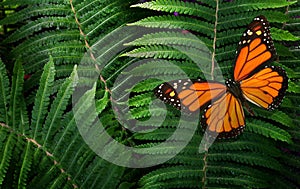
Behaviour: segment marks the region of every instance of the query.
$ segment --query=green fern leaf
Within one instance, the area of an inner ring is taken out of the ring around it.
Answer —
[[[294,93],[300,93],[300,86],[293,82],[289,82],[289,86],[288,91]]]
[[[148,27],[155,28],[162,28],[177,29],[181,29],[190,30],[202,33],[209,36],[210,37],[214,37],[212,36],[213,30],[213,25],[209,23],[201,21],[186,17],[165,16],[152,16],[154,17],[149,17],[141,20],[137,22],[130,24],[127,25],[132,25]]]
[[[255,165],[263,167],[268,168],[275,170],[279,170],[283,168],[282,167],[280,163],[276,160],[274,158],[268,157],[269,158],[264,157],[264,155],[253,153],[249,153],[245,152],[243,153],[237,152],[233,153],[227,153],[225,154],[220,152],[218,153],[210,153],[208,156],[208,161],[214,161],[212,162],[221,161],[227,161],[231,162],[231,161],[239,163],[244,163],[251,166]]]
[[[70,77],[67,79],[65,81],[61,86],[56,96],[57,96],[52,104],[48,115],[47,116],[43,129],[45,129],[47,134],[43,140],[44,141],[43,146],[47,146],[48,144],[46,143],[52,143],[53,139],[54,138],[51,138],[58,129],[59,128],[55,128],[55,125],[59,125],[60,121],[60,117],[61,118],[63,113],[67,107],[68,103],[73,92],[76,84],[76,78],[75,80],[76,74],[76,69],[77,67],[75,66],[73,71]]]
[[[34,152],[33,143],[28,141],[25,147],[23,158],[22,165],[20,169],[20,172],[18,178],[18,186],[21,187],[26,187],[27,179],[28,179],[28,175],[31,169],[32,169],[31,164],[32,166],[33,156],[33,150]]]
[[[8,123],[8,104],[10,100],[9,91],[9,81],[7,75],[5,66],[1,60],[0,58],[0,112],[1,116],[0,117],[0,122]]]
[[[146,188],[159,181],[164,181],[173,178],[177,178],[186,179],[195,177],[193,178],[199,178],[202,176],[203,176],[202,170],[200,170],[196,167],[177,166],[169,168],[165,168],[155,171],[154,171],[149,174],[145,176],[139,181],[139,185],[146,187]]]
[[[289,127],[293,127],[294,126],[293,121],[293,119],[288,116],[288,115],[281,111],[271,112],[263,110],[260,108],[256,108],[255,111],[256,112],[258,113],[259,117],[263,117],[264,118],[273,120],[280,123],[285,126]]]
[[[295,36],[289,32],[288,31],[275,28],[271,28],[272,36],[275,39],[273,40],[286,41],[299,41],[300,39],[300,37]]]
[[[14,134],[12,134],[10,128],[3,124],[1,124],[0,137],[1,135],[0,154],[0,185],[3,185],[4,180],[7,175],[7,172],[9,168],[11,160],[13,157],[13,150],[15,146],[14,144],[15,144],[17,139],[16,139]]]
[[[274,138],[272,139],[283,141],[288,143],[292,143],[291,137],[289,133],[269,123],[263,122],[258,120],[254,120],[256,121],[250,122],[247,125],[250,131],[269,137]]]
[[[42,18],[35,20],[37,21],[33,21],[27,25],[26,25],[18,30],[7,38],[6,39],[4,42],[6,43],[10,43],[18,41],[22,39],[26,36],[30,36],[31,35],[35,32],[42,30],[42,28],[47,28],[56,27],[58,28],[63,27],[71,27],[69,28],[75,27],[75,23],[70,20],[69,18],[59,17],[44,17],[46,18]]]
[[[32,112],[31,128],[33,133],[33,137],[34,139],[38,137],[39,139],[40,133],[42,128],[41,127],[44,121],[49,103],[50,98],[49,98],[53,84],[55,72],[53,60],[51,57],[50,60],[44,67],[44,71],[41,77],[40,84],[40,86],[37,92],[35,101],[34,106]]]
[[[132,106],[138,107],[142,106],[149,105],[152,100],[152,95],[154,94],[150,93],[147,93],[137,96],[134,97],[129,99],[129,105]]]
[[[23,104],[20,102],[23,98],[22,94],[24,79],[24,71],[23,69],[20,61],[17,61],[13,71],[13,77],[11,90],[10,105],[11,125],[13,129],[17,129],[20,125],[20,121],[21,115],[20,110]]]
[[[68,13],[69,9],[67,9],[65,5],[61,4],[43,4],[39,5],[35,5],[22,10],[11,15],[5,18],[0,21],[0,25],[14,24],[17,22],[21,22],[33,16],[38,16],[43,15],[43,16],[55,14],[58,15],[65,15]]]
[[[142,37],[135,40],[131,42],[126,44],[127,45],[143,46],[148,45],[182,45],[190,47],[198,48],[201,50],[205,50],[203,46],[207,47],[205,46],[211,47],[212,41],[207,39],[208,38],[198,38],[194,35],[190,33],[185,34],[173,31],[172,32],[168,31],[170,32],[159,32],[155,33],[147,34]]]
[[[242,1],[237,1],[230,3],[223,3],[220,9],[219,8],[220,13],[224,13],[221,15],[227,15],[242,12],[247,11],[251,11],[263,9],[272,8],[278,8],[288,6],[293,4],[297,2],[298,1],[292,1],[288,2],[284,0],[270,0],[266,1],[262,0],[254,1],[256,0],[251,0],[245,1],[247,0],[240,0]]]
[[[133,5],[130,7],[136,7],[145,8],[158,11],[163,11],[173,13],[173,12],[177,12],[181,14],[184,14],[198,16],[206,19],[210,21],[214,21],[214,10],[204,6],[194,3],[185,2],[177,0],[158,0],[156,1],[147,2],[140,4]]]
[[[109,102],[109,94],[106,90],[105,93],[103,97],[99,100],[96,101],[96,105],[94,106],[96,106],[96,110],[99,115],[107,106]]]

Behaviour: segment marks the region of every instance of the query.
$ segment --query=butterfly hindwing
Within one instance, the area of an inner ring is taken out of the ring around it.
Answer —
[[[266,66],[266,67],[253,75],[249,78],[244,80],[240,82],[241,89],[245,98],[249,101],[261,107],[266,109],[271,110],[278,107],[282,100],[285,94],[285,92],[288,86],[288,78],[285,72],[281,67],[275,66]]]
[[[243,130],[245,126],[245,121],[244,112],[240,100],[235,97],[232,93],[226,91],[226,93],[206,107],[202,116],[201,122],[203,129],[208,129],[208,132],[214,133],[218,133],[218,138],[231,138],[236,136],[240,134]]]
[[[186,79],[188,80],[178,80],[174,81],[166,82],[160,85],[154,89],[154,92],[157,97],[166,103],[170,104],[178,109],[184,109],[190,112],[194,112],[201,109],[205,105],[206,105],[213,99],[219,98],[223,94],[226,92],[226,87],[223,83],[215,82],[209,82],[198,79],[199,80],[192,80]]]
[[[236,60],[235,59],[234,74],[234,81],[240,81],[250,76],[259,69],[266,65],[268,63],[272,62],[276,57],[276,53],[274,45],[271,36],[269,28],[269,24],[267,20],[264,16],[258,16],[249,24],[246,30],[243,34],[239,43]]]

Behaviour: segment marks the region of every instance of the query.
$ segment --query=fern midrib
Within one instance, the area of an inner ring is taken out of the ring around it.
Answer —
[[[215,17],[214,30],[213,28],[214,34],[213,45],[213,49],[211,63],[211,77],[213,81],[214,79],[214,73],[215,65],[214,60],[215,62],[216,49],[217,33],[218,18],[219,6],[219,0],[216,0],[216,4]]]

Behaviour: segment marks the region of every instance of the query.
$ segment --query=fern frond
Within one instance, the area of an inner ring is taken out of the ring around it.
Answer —
[[[226,30],[243,26],[247,25],[258,13],[256,12],[239,12],[234,14],[223,16],[225,17],[220,17],[218,21],[218,29],[224,29]],[[280,22],[280,23],[288,21],[288,17],[283,13],[279,11],[271,10],[264,10],[259,12],[259,14],[266,16],[270,22]],[[273,32],[272,35],[273,37]]]
[[[196,167],[176,166],[175,167],[167,168],[163,168],[159,170],[155,171],[152,172],[145,176],[140,179],[139,184],[139,185],[144,187],[147,188],[156,183],[160,181],[163,181],[174,178],[178,178],[179,177],[185,180],[188,180],[192,178],[194,179],[196,178],[200,179],[203,175],[202,170],[198,170],[200,169],[197,167]]]
[[[128,75],[128,77],[132,76],[139,77],[139,76],[146,77],[155,77],[155,78],[167,81],[172,80],[185,78],[187,74],[190,78],[196,79],[199,78],[204,78],[203,74],[201,71],[201,66],[190,60],[183,61],[165,60],[160,59],[158,60],[150,60],[145,63],[138,66],[127,72],[122,72],[127,75]],[[142,71],[147,69],[147,72]],[[177,75],[177,78],[173,77]],[[151,82],[150,78],[149,81]]]
[[[250,151],[258,153],[264,153],[271,154],[275,157],[280,155],[280,151],[274,146],[272,146],[272,142],[260,136],[256,136],[255,134],[245,133],[244,135],[240,137],[242,139],[235,141],[231,141],[227,142],[225,141],[221,142],[217,142],[213,145],[210,147],[211,152],[222,152],[222,151],[226,152],[233,151],[231,152],[238,151]],[[260,143],[255,142],[259,139]]]
[[[244,12],[248,11],[248,12],[262,9],[273,8],[278,8],[287,6],[297,2],[298,1],[292,1],[288,2],[284,0],[270,0],[266,1],[262,0],[257,1],[253,0],[248,1],[244,0],[240,0],[242,1],[237,1],[230,3],[223,3],[219,10],[221,14],[221,15],[225,16],[231,14],[239,13],[240,12]]]
[[[266,119],[270,119],[283,125],[287,127],[292,127],[294,126],[293,121],[293,119],[283,112],[282,111],[270,112],[265,111],[260,109],[261,108],[255,108],[255,111],[259,117],[262,117]]]
[[[255,184],[258,188],[259,187],[263,188],[268,186],[263,179],[259,178],[255,178],[245,175],[239,175],[238,177],[234,175],[230,177],[228,176],[216,177],[212,177],[208,178],[208,184],[212,185],[216,185],[220,186],[220,185],[227,188],[229,186],[241,187],[245,187],[246,186],[251,187]]]
[[[206,46],[211,47],[212,41],[205,38],[196,38],[194,34],[189,33],[183,34],[185,33],[181,33],[174,31],[168,31],[166,32],[159,32],[155,33],[147,34],[142,37],[135,40],[131,42],[126,44],[127,45],[141,46],[148,45],[182,45],[191,47],[198,48],[201,50],[207,50],[203,48],[204,44]]]
[[[257,120],[252,121],[254,122],[250,122],[247,124],[250,131],[269,137],[274,138],[272,139],[283,141],[288,143],[292,143],[291,137],[289,133],[284,130],[277,127],[269,123]]]
[[[1,123],[0,134],[1,138],[0,151],[0,184],[3,185],[4,179],[8,176],[7,173],[8,170],[10,165],[11,160],[13,156],[13,150],[15,146],[14,144],[15,144],[17,140],[15,136],[15,135],[12,134],[11,131],[6,125],[2,124]]]
[[[136,7],[145,8],[158,11],[162,11],[172,13],[177,12],[181,14],[191,15],[196,16],[212,21],[214,20],[214,10],[210,8],[197,3],[185,2],[177,0],[158,0],[156,1],[147,2],[130,6],[132,7]]]
[[[96,101],[96,105],[95,103],[97,113],[99,114],[108,106],[109,100],[109,94],[106,90],[104,96],[100,99]]]
[[[28,178],[28,174],[32,168],[31,166],[32,164],[33,158],[33,154],[34,150],[33,143],[29,142],[26,143],[25,148],[23,158],[22,164],[18,178],[18,186],[25,187],[26,187],[27,180]]]
[[[149,46],[147,47],[142,47],[126,53],[124,56],[136,57],[151,58],[160,58],[177,59],[187,59],[188,57],[181,53],[177,50],[166,46]]]
[[[33,16],[41,16],[54,15],[52,14],[58,15],[62,15],[60,16],[66,15],[69,11],[65,5],[61,4],[42,4],[38,5],[34,5],[24,9],[9,16],[5,18],[0,21],[0,25],[13,24],[14,24],[17,22],[21,22]]]
[[[20,110],[22,106],[20,106],[25,104],[21,103],[21,102],[23,98],[22,94],[24,79],[24,71],[23,69],[20,61],[18,61],[15,65],[13,72],[12,84],[11,88],[10,105],[11,125],[13,129],[17,129],[20,125],[20,121],[21,115]]]
[[[132,92],[136,92],[137,93],[150,91],[152,90],[157,86],[163,82],[159,81],[155,80],[157,79],[150,79],[140,82],[137,84],[135,86],[132,90]]]
[[[254,165],[263,167],[275,170],[279,170],[283,168],[282,167],[280,163],[276,160],[274,158],[268,157],[266,160],[266,157],[264,155],[252,153],[246,153],[248,152],[241,153],[237,152],[235,153],[225,154],[220,152],[218,153],[210,153],[207,160],[215,162],[218,161],[231,161],[239,163],[244,163],[248,165]]]
[[[213,25],[209,23],[201,21],[186,17],[180,17],[170,16],[166,15],[168,16],[155,16],[146,18],[131,24],[127,24],[130,26],[132,25],[141,26],[155,28],[159,28],[178,29],[182,29],[195,31],[203,34],[208,36],[209,37],[214,37],[212,36],[213,30]]]
[[[290,82],[289,84],[289,88],[287,89],[289,92],[296,93],[300,93],[300,86],[293,82]]]
[[[37,92],[35,101],[32,113],[31,127],[34,139],[38,137],[39,139],[38,132],[39,134],[41,130],[41,126],[44,121],[49,103],[50,99],[49,97],[50,95],[53,84],[55,72],[53,60],[54,59],[50,58],[49,62],[45,65],[43,74],[42,75],[40,81],[40,86]]]
[[[288,31],[275,28],[272,28],[271,30],[272,34],[272,38],[273,36],[274,40],[287,41],[299,41],[300,39],[300,37],[295,36]]]
[[[9,1],[1,2],[1,5],[6,6],[11,5],[9,6],[22,5],[31,5],[36,4],[36,2],[31,0],[23,0],[25,1],[19,0],[17,0],[13,2]],[[65,1],[61,0],[56,1],[52,0],[49,0],[45,1],[45,2],[50,3],[62,3]],[[41,3],[45,3],[44,2],[43,0]]]
[[[0,122],[9,123],[8,120],[8,104],[10,100],[9,89],[9,80],[7,75],[5,66],[0,58],[0,114],[1,114],[0,118]]]
[[[147,133],[141,133],[133,135],[134,139],[141,140],[158,141],[162,141],[168,139],[171,135],[175,131],[176,127],[172,128],[158,128],[155,130],[151,132]],[[187,128],[180,128],[180,132],[181,132],[180,136],[175,139],[178,141],[183,140],[185,137],[191,134],[191,128],[188,126],[185,127]],[[147,131],[147,129],[145,129],[142,131]],[[154,128],[150,128],[149,130],[153,129]],[[141,127],[140,129],[142,129]],[[183,138],[180,138],[181,137]]]
[[[75,39],[79,40],[79,37],[76,31],[71,30],[63,31],[65,30],[61,31],[47,31],[40,34],[36,35],[29,40],[25,41],[12,50],[10,55],[15,57],[19,55],[24,55],[30,53],[39,52],[39,48],[43,48],[43,50],[47,49],[43,46],[48,45],[53,45],[54,43],[58,43],[62,41],[66,41],[75,40]]]
[[[55,128],[55,125],[59,125],[60,121],[60,117],[61,118],[63,113],[67,107],[68,103],[73,92],[76,84],[76,78],[75,80],[76,74],[76,69],[77,67],[75,66],[73,71],[70,77],[67,79],[65,81],[61,86],[57,93],[56,98],[51,105],[51,107],[48,115],[47,116],[43,129],[45,129],[47,134],[43,139],[44,142],[43,145],[44,146],[50,145],[54,139],[50,137],[53,136],[58,129],[59,128]]]
[[[150,93],[144,93],[146,94],[142,94],[129,99],[129,105],[132,106],[138,107],[142,106],[149,105],[152,100],[152,95],[154,94]]]
[[[22,39],[27,36],[31,36],[34,33],[39,31],[43,28],[50,28],[54,27],[58,30],[60,28],[71,27],[69,28],[75,27],[75,23],[70,19],[62,17],[47,17],[43,18],[40,18],[35,21],[33,21],[27,25],[26,25],[18,30],[7,38],[4,42],[6,43],[10,43],[18,41]]]

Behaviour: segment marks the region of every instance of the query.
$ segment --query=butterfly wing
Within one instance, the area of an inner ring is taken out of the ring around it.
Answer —
[[[267,20],[264,16],[258,16],[249,24],[246,30],[243,34],[239,43],[236,60],[235,59],[234,76],[234,81],[240,81],[252,75],[253,73],[272,61],[276,58],[276,53],[269,29],[269,24]]]
[[[166,103],[171,105],[179,109],[184,109],[190,112],[194,112],[196,111],[213,100],[218,98],[226,92],[226,87],[224,84],[217,82],[210,82],[199,80],[193,80],[186,79],[188,80],[179,80],[167,82],[160,85],[154,89],[154,92],[157,97]]]
[[[249,78],[241,81],[240,86],[244,96],[247,100],[263,108],[270,110],[278,107],[282,100],[285,94],[285,92],[288,87],[288,78],[285,72],[281,67],[275,66],[266,66],[266,67],[253,75]]]
[[[240,134],[244,130],[245,124],[244,112],[241,104],[240,100],[235,97],[232,93],[226,92],[217,100],[208,105],[204,111],[204,113],[202,116],[201,123],[204,129],[208,129],[209,132],[218,134],[218,138],[231,138],[236,136]]]

